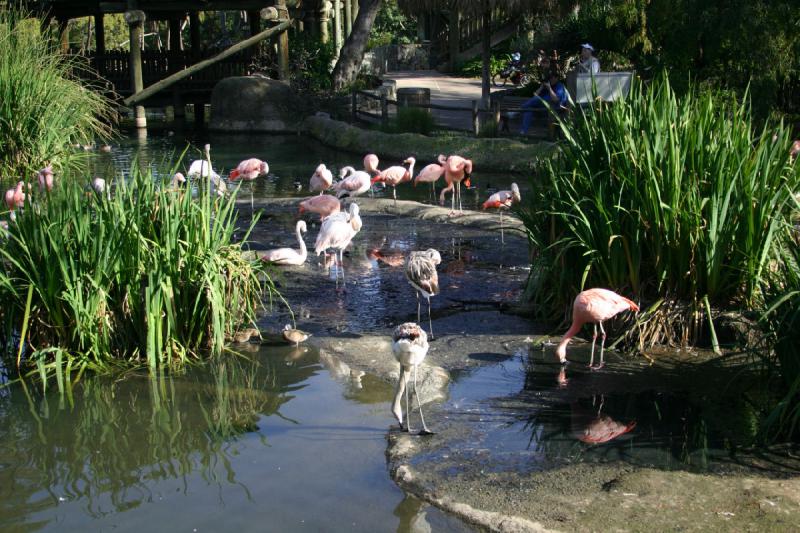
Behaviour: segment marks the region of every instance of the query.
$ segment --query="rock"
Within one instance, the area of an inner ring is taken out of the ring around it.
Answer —
[[[210,129],[218,131],[235,132],[293,132],[297,130],[297,120],[303,118],[291,113],[294,96],[289,86],[282,82],[259,76],[228,77],[217,83],[212,91]]]

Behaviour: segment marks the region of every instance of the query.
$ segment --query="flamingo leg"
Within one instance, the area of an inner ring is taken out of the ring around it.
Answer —
[[[593,360],[595,348],[595,344],[597,336],[597,324],[593,324],[594,331],[593,333],[592,342],[592,346],[589,367],[591,368],[593,365]]]
[[[463,212],[461,196],[460,189],[460,182],[461,184],[460,180],[457,184],[458,204],[460,213]]]
[[[434,340],[434,336],[432,330],[431,308],[431,306],[430,297],[427,297],[429,316],[429,328],[431,340]]]
[[[501,206],[500,211],[500,216],[501,236],[501,244],[504,244],[504,235],[503,216],[503,209]]]
[[[399,423],[401,431],[403,428],[403,421],[402,400],[404,391],[405,391],[409,375],[401,364],[400,371],[396,394],[392,406],[392,411]]]
[[[418,310],[418,316],[417,323],[421,322],[420,321],[420,297],[419,292],[415,290],[416,298],[417,296]]]
[[[339,263],[342,275],[342,281],[343,287],[345,284],[345,273],[343,265],[343,248],[339,253]]]
[[[604,345],[606,338],[606,333],[601,322],[599,322],[599,326],[601,333],[601,341],[600,362],[597,367],[598,369],[604,367]]]
[[[406,385],[405,389],[406,411],[406,426],[405,431],[410,432],[411,432],[410,423],[410,418],[409,395],[408,388]],[[406,383],[408,379],[406,376]]]
[[[431,195],[432,203],[435,204],[436,200],[435,187],[435,183],[433,182],[431,182]]]
[[[396,188],[397,187],[393,186],[393,194],[394,204],[395,208],[397,204],[396,193]]]
[[[422,425],[422,429],[419,434],[422,435],[431,435],[434,433],[428,429],[425,423],[418,390],[417,383],[417,369],[418,365],[414,365],[414,392],[416,396]]]

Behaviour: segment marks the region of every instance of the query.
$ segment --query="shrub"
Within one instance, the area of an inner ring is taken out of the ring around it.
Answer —
[[[54,46],[49,32],[39,33],[37,19],[26,19],[16,11],[0,6],[0,176],[15,181],[21,177],[30,175],[47,164],[52,164],[62,170],[76,167],[80,156],[71,146],[75,143],[88,144],[110,137],[112,110],[109,100],[75,77],[77,69],[87,69],[77,58],[61,54]]]
[[[262,266],[243,257],[240,245],[231,242],[236,225],[235,196],[219,200],[201,184],[197,200],[186,190],[175,191],[134,167],[129,180],[117,179],[111,197],[90,192],[74,183],[59,183],[51,194],[30,192],[23,211],[10,226],[6,244],[0,250],[0,302],[0,322],[5,332],[6,356],[11,355],[23,372],[34,364],[44,379],[53,370],[62,386],[63,371],[106,368],[113,365],[145,362],[152,369],[178,365],[188,359],[221,352],[227,339],[242,325],[252,322],[264,292],[258,277]],[[15,335],[24,339],[21,344],[12,340]],[[266,289],[274,290],[267,277]]]
[[[390,122],[386,130],[391,133],[415,133],[427,135],[433,132],[436,126],[434,116],[426,109],[410,107],[398,107],[397,114]]]
[[[719,92],[691,90],[679,100],[665,75],[646,88],[636,84],[629,99],[609,105],[599,104],[577,113],[573,121],[559,123],[564,137],[560,153],[548,166],[541,191],[522,211],[531,244],[539,254],[527,288],[543,313],[552,317],[564,314],[576,293],[586,287],[609,287],[651,304],[640,323],[643,342],[693,341],[708,328],[714,343],[713,323],[706,321],[712,306],[730,309],[753,308],[763,301],[763,285],[788,240],[782,230],[794,212],[793,192],[800,189],[800,166],[789,164],[789,131],[781,124],[768,124],[755,133],[749,106]]]

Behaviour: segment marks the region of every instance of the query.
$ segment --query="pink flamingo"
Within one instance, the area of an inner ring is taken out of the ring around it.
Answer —
[[[39,171],[37,175],[40,188],[40,190],[47,190],[48,192],[52,191],[54,184],[54,176],[52,166],[48,165]]]
[[[566,347],[572,337],[579,332],[583,324],[590,323],[594,324],[594,330],[590,363],[589,367],[593,369],[600,368],[604,365],[603,357],[606,334],[603,328],[602,322],[610,319],[622,311],[630,310],[637,313],[639,309],[636,303],[612,291],[606,289],[596,288],[583,291],[576,296],[573,305],[573,317],[572,324],[563,337],[556,350],[556,354],[562,364],[566,363]],[[601,343],[600,362],[597,368],[593,366],[594,351],[598,324],[601,332]]]
[[[254,180],[260,176],[268,174],[270,168],[266,162],[256,158],[251,158],[241,161],[237,167],[230,172],[229,179],[232,181],[239,179],[250,181]]]
[[[416,187],[419,182],[428,182],[431,186],[431,194],[433,199],[435,200],[435,184],[445,171],[444,161],[445,157],[444,155],[439,155],[438,160],[441,162],[438,164],[434,163],[426,166],[420,171],[414,180],[414,186]]]
[[[23,208],[26,196],[25,192],[23,191],[24,183],[23,181],[19,181],[15,187],[7,190],[4,197],[6,205],[10,211],[10,219],[14,222],[16,219],[15,210]]]
[[[588,444],[599,444],[611,441],[632,430],[636,427],[636,421],[632,421],[627,424],[616,421],[609,416],[601,413],[603,405],[602,399],[596,416],[592,409],[588,409],[581,406],[575,401],[571,406],[571,420],[572,432],[576,439]]]
[[[341,181],[333,184],[333,188],[337,197],[341,198],[345,196],[356,197],[371,189],[371,184],[370,173],[363,171],[356,171],[352,166],[346,166],[341,169],[340,173]]]
[[[795,140],[792,144],[791,148],[790,149],[790,158],[793,162],[800,153],[800,140]]]
[[[307,257],[307,249],[302,234],[307,231],[306,221],[301,220],[296,223],[296,236],[300,247],[300,251],[290,248],[280,248],[267,251],[261,257],[262,261],[270,262],[281,265],[300,265],[304,264]]]
[[[339,213],[341,208],[339,200],[331,195],[322,195],[310,197],[300,202],[299,207],[299,213],[301,214],[307,211],[319,214],[321,221],[337,213]]]
[[[503,229],[503,211],[510,208],[512,205],[521,201],[521,196],[517,183],[511,183],[511,190],[502,190],[490,196],[483,204],[482,209],[495,208],[499,210],[500,214],[501,238],[501,242],[504,242]]]
[[[379,163],[379,159],[377,155],[373,154],[368,154],[364,156],[363,162],[364,170],[372,176],[380,174],[380,170],[378,168]]]
[[[315,243],[315,252],[318,256],[328,249],[333,249],[338,252],[339,262],[342,272],[342,278],[344,284],[343,255],[343,251],[349,244],[362,227],[362,222],[359,215],[359,207],[355,202],[350,205],[349,213],[338,213],[325,219],[321,227]],[[338,286],[338,270],[336,280]]]
[[[445,170],[444,176],[448,186],[440,192],[440,205],[444,205],[444,197],[447,192],[452,193],[451,200],[451,213],[455,212],[456,197],[460,211],[462,211],[460,188],[461,182],[464,181],[465,186],[469,187],[471,184],[470,178],[473,168],[472,161],[457,155],[451,155],[444,161]],[[440,163],[443,158],[440,157]]]
[[[396,207],[396,186],[401,183],[411,181],[413,174],[413,170],[415,162],[415,157],[409,157],[402,163],[410,165],[407,169],[402,166],[392,166],[380,172],[377,176],[372,179],[372,183],[381,182],[393,186],[393,197]]]
[[[310,180],[309,188],[310,192],[315,192],[319,191],[320,194],[331,187],[333,179],[332,172],[323,164],[319,164]]]

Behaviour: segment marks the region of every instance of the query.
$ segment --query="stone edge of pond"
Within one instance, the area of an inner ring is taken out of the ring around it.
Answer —
[[[328,146],[358,154],[374,153],[385,159],[402,160],[410,155],[415,157],[420,161],[435,161],[439,154],[458,154],[472,160],[476,169],[521,173],[533,171],[539,158],[553,153],[554,143],[545,141],[534,144],[528,144],[505,138],[480,138],[461,136],[452,136],[430,137],[419,134],[408,133],[392,134],[374,130],[368,130],[322,116],[310,116],[301,123],[301,129],[307,134]]]
[[[464,210],[462,214],[450,215],[450,209],[421,203],[416,201],[398,200],[396,204],[393,200],[379,198],[359,197],[353,200],[343,199],[342,211],[347,210],[350,202],[355,201],[362,212],[387,214],[398,216],[405,216],[440,223],[446,223],[476,228],[481,230],[498,232],[502,230],[510,236],[524,238],[526,234],[523,222],[510,214],[504,214],[502,229],[500,223],[500,216],[496,211],[488,212],[469,210]],[[270,207],[291,208],[296,207],[304,198],[295,197],[283,198],[259,199],[253,203],[254,209],[266,209]],[[238,198],[237,203],[239,209],[249,207],[250,199]]]

